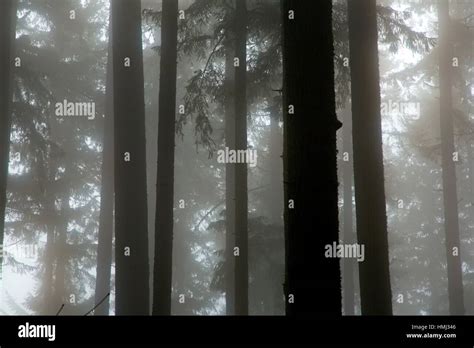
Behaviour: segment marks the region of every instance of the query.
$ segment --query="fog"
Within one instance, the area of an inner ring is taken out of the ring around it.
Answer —
[[[18,0],[13,45],[11,124],[0,293],[0,315],[83,315],[98,307],[107,315],[116,315],[116,237],[105,246],[105,259],[98,255],[101,225],[113,233],[113,187],[117,161],[146,169],[146,227],[140,227],[135,214],[128,223],[138,227],[127,231],[131,237],[143,231],[147,241],[130,252],[148,260],[146,305],[153,314],[154,291],[159,279],[155,268],[157,225],[157,182],[162,174],[159,151],[160,100],[165,102],[159,87],[170,79],[160,79],[167,40],[162,41],[162,0],[141,0],[142,63],[131,58],[131,68],[142,64],[144,103],[144,158],[114,153],[114,144],[125,138],[128,130],[113,124],[119,106],[134,102],[135,92],[117,102],[112,96],[120,92],[120,82],[113,81],[120,69],[112,65],[124,58],[112,56],[114,41],[110,40],[110,3],[105,0]],[[246,147],[239,149],[238,87],[239,73],[233,71],[238,49],[237,29],[227,29],[234,24],[235,1],[179,0],[175,117],[172,189],[173,199],[169,206],[172,220],[171,315],[215,315],[238,314],[241,293],[237,284],[241,270],[234,260],[247,256],[248,315],[285,315],[285,258],[283,153],[284,143],[282,29],[281,5],[279,0],[247,0],[245,105]],[[390,282],[394,315],[453,315],[453,296],[461,297],[464,314],[474,314],[474,170],[473,1],[449,0],[449,45],[439,41],[439,9],[435,0],[378,0],[377,11],[380,105]],[[337,132],[337,158],[339,222],[339,243],[350,244],[357,242],[351,124],[352,110],[347,5],[345,0],[333,0],[333,22],[336,113],[343,126]],[[362,315],[358,268],[369,245],[352,258],[341,260],[342,315]],[[446,108],[452,122],[451,135],[442,120],[440,85],[449,84],[451,106]],[[449,82],[441,79],[440,47],[449,47]],[[241,211],[245,211],[248,248],[234,248],[238,243]],[[128,192],[139,191],[143,183],[132,181],[126,183]],[[442,144],[452,136],[452,150]],[[104,276],[100,286],[98,273],[108,269]],[[141,285],[128,283],[129,292]],[[319,270],[306,276],[317,279]],[[314,171],[318,171],[318,158],[314,158]]]

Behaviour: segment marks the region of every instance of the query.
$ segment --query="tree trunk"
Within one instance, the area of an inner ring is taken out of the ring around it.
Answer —
[[[235,260],[233,253],[233,248],[235,244],[235,164],[226,162],[225,171],[226,190],[225,194],[226,218],[225,265],[226,269],[225,274],[225,279],[226,315],[233,315],[235,312]],[[225,145],[230,149],[235,149],[235,124],[234,75],[235,70],[233,66],[235,51],[233,45],[233,40],[229,33],[225,42],[226,50],[225,73],[225,87],[226,91],[225,100]]]
[[[238,249],[239,254],[235,258],[235,315],[248,315],[248,203],[247,180],[247,163],[235,163],[235,245]],[[235,150],[247,150],[247,104],[246,87],[247,51],[246,47],[247,37],[247,9],[246,0],[236,0],[236,5],[234,25],[235,35],[235,53],[239,64],[235,69]]]
[[[381,129],[380,98],[377,37],[376,0],[361,1],[357,0],[348,0],[351,81],[352,101],[354,167],[354,179],[358,243],[365,247],[365,260],[359,264],[361,303],[361,310],[363,315],[392,315],[392,306],[389,267],[386,209],[384,186],[384,174]]]
[[[45,177],[46,181],[45,186],[46,188],[44,194],[44,202],[45,220],[48,222],[45,224],[46,232],[46,240],[44,254],[44,275],[41,284],[42,308],[42,315],[52,315],[56,308],[53,308],[53,285],[54,263],[55,228],[56,229],[54,222],[56,218],[57,214],[54,204],[54,195],[51,191],[51,181],[49,173]],[[46,159],[44,158],[39,161],[44,161],[41,165],[43,168],[42,172],[46,171],[44,163]]]
[[[284,206],[286,266],[285,273],[285,281],[286,315],[324,316],[341,314],[341,281],[339,259],[325,257],[325,247],[338,241],[338,208],[336,148],[336,132],[340,125],[336,118],[334,84],[332,20],[332,0],[318,1],[284,0],[283,5],[283,46],[284,154]]]
[[[158,132],[158,153],[156,194],[155,245],[153,309],[153,315],[171,315],[172,268],[173,228],[174,184],[174,163],[176,96],[177,59],[177,28],[178,2],[174,0],[163,0],[161,38],[161,53],[159,99]]]
[[[350,110],[347,106],[343,111],[343,157],[347,154],[348,160],[342,162],[343,167],[342,171],[343,179],[343,202],[344,219],[343,242],[346,246],[355,243],[355,238],[353,228],[353,196],[352,185],[353,168],[352,133],[352,123]],[[343,283],[344,305],[344,315],[354,315],[354,298],[355,294],[354,287],[354,259],[350,258],[343,258]]]
[[[13,99],[12,74],[12,64],[16,24],[16,1],[10,0],[4,0],[0,2],[0,36],[0,46],[3,50],[0,56],[0,153],[0,282],[2,278],[3,251],[5,219],[5,212],[7,200],[6,193],[9,163],[10,140],[11,122],[11,108]]]
[[[452,84],[451,80],[452,58],[453,50],[451,41],[449,7],[449,2],[445,0],[438,0],[438,7],[439,35],[439,74],[440,96],[440,118],[441,140],[442,164],[443,197],[444,209],[444,224],[445,228],[448,284],[449,306],[451,315],[463,315],[465,311],[464,307],[462,273],[460,247],[457,188],[455,166],[453,160],[453,155],[455,151],[453,130],[452,107],[452,98],[451,94]]]
[[[69,202],[70,196],[70,191],[67,187],[61,198],[61,209],[57,216],[56,225],[56,229],[55,250],[54,249],[55,256],[54,258],[55,264],[52,306],[57,312],[66,301],[66,275],[68,259],[67,250],[67,231],[70,212],[70,206]],[[70,172],[66,167],[65,174],[66,175]],[[66,176],[61,179],[66,181]]]
[[[43,305],[42,309],[43,311],[42,315],[52,315],[55,309],[52,304],[53,298],[53,285],[54,263],[55,228],[53,222],[49,222],[46,227],[47,229],[47,237],[46,241],[44,258],[45,260],[45,269],[41,287],[42,287],[41,293],[43,298]],[[49,218],[54,218],[56,213],[54,209],[50,208],[52,204],[48,204],[46,209],[48,212]],[[48,202],[51,199],[47,198]]]
[[[98,305],[110,292],[111,271],[112,257],[113,223],[114,181],[114,155],[113,151],[114,141],[113,127],[114,129],[113,94],[113,66],[111,30],[109,30],[109,44],[106,83],[106,105],[103,136],[101,185],[101,195],[99,225],[97,256],[97,271],[95,289],[95,305],[98,306],[94,311],[94,315],[109,315],[110,302],[108,296],[102,304]]]
[[[146,163],[144,89],[141,17],[141,2],[137,0],[115,0],[111,2],[113,36],[112,34],[113,50],[114,92],[114,122],[115,218],[116,304],[116,315],[149,315],[149,278],[147,220]]]

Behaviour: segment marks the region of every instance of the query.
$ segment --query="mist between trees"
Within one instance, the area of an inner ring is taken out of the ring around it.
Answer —
[[[474,284],[473,233],[474,168],[473,1],[467,0],[24,0],[0,0],[0,314],[123,315],[298,315],[302,316],[474,314]]]

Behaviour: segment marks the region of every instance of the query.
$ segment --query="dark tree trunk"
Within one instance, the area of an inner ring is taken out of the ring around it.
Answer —
[[[343,242],[345,244],[351,244],[355,243],[355,237],[353,227],[353,193],[352,186],[353,168],[352,133],[352,123],[350,110],[346,107],[343,111],[343,125],[342,129],[343,133],[343,157],[347,152],[348,161],[342,161],[343,189],[344,219]],[[350,258],[345,258],[343,261],[343,283],[344,305],[344,315],[354,315],[354,259]]]
[[[235,163],[235,245],[238,249],[239,253],[235,258],[235,315],[248,315],[248,202],[247,179],[247,163]],[[239,62],[239,66],[235,68],[235,147],[236,151],[241,150],[247,150],[247,107],[246,84],[247,52],[246,48],[247,36],[247,9],[246,0],[236,0],[236,7],[234,24],[235,36],[235,55]]]
[[[334,84],[332,20],[332,0],[316,1],[287,0],[283,2],[283,42],[284,158],[284,205],[286,266],[285,275],[285,285],[286,311],[287,315],[341,315],[341,280],[339,259],[325,257],[325,246],[338,242],[338,208],[336,148],[336,132],[340,125],[336,118]]]
[[[106,82],[106,103],[103,137],[101,185],[101,196],[97,256],[97,271],[95,289],[95,305],[98,306],[94,311],[95,315],[109,315],[110,302],[108,296],[99,306],[99,304],[110,292],[112,253],[113,224],[114,184],[114,155],[113,151],[114,141],[113,127],[114,129],[113,110],[113,66],[111,30],[109,30],[109,45]]]
[[[451,94],[452,84],[451,79],[453,50],[451,41],[449,7],[449,2],[445,0],[438,0],[439,38],[439,74],[440,96],[440,118],[441,140],[442,164],[443,197],[444,209],[444,224],[445,228],[448,284],[449,306],[451,315],[463,315],[465,311],[464,307],[462,273],[460,247],[457,188],[455,166],[453,160],[453,155],[455,151],[454,141],[452,111],[452,98]],[[458,252],[453,252],[455,248]]]
[[[112,16],[112,27],[114,86],[114,121],[115,217],[116,305],[116,315],[149,315],[149,277],[147,221],[146,163],[144,86],[141,18],[141,2],[137,0],[115,0],[111,2]]]
[[[392,315],[392,305],[389,268],[385,194],[384,189],[384,174],[381,129],[380,98],[377,37],[376,0],[361,1],[357,0],[348,0],[351,81],[352,101],[354,167],[354,179],[356,210],[356,218],[358,242],[365,247],[365,261],[359,264],[361,303],[362,315]]]
[[[11,108],[13,96],[12,80],[13,48],[15,35],[16,21],[16,1],[10,0],[2,0],[0,4],[0,47],[2,47],[2,52],[0,56],[0,150],[0,282],[2,278],[3,253],[1,251],[3,249],[5,218],[5,212],[7,200],[6,194],[9,160],[11,121]]]
[[[175,117],[176,109],[176,85],[177,63],[177,28],[178,2],[174,0],[163,0],[161,39],[161,53],[159,99],[158,132],[158,154],[156,195],[155,244],[153,311],[153,315],[171,315],[172,268],[173,228],[174,180]]]
[[[226,191],[225,195],[226,213],[225,220],[226,218],[225,265],[226,269],[225,274],[225,279],[226,315],[233,315],[235,312],[235,259],[233,253],[233,248],[235,244],[235,164],[230,163],[226,163],[225,170]],[[233,41],[229,32],[225,42],[226,50],[225,74],[226,72],[225,83],[225,127],[225,145],[230,149],[235,149],[235,111],[234,88],[235,84],[234,77],[234,66],[233,68],[234,56]]]

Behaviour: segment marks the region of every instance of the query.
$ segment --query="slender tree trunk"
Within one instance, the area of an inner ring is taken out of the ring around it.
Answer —
[[[453,50],[451,41],[449,7],[449,2],[445,0],[438,0],[439,38],[439,53],[440,110],[441,147],[442,157],[442,180],[443,184],[444,222],[445,229],[448,283],[449,306],[451,315],[462,315],[465,313],[464,304],[459,230],[457,188],[455,166],[453,160],[455,150],[454,141],[452,111],[452,98],[451,94],[452,84],[451,79]]]
[[[325,257],[326,246],[338,242],[338,208],[336,148],[336,132],[340,125],[336,118],[334,85],[332,19],[332,0],[317,1],[283,0],[283,44],[284,156],[284,207],[286,263],[285,280],[286,314],[291,315],[325,316],[341,314],[341,283],[339,259]]]
[[[153,310],[153,278],[154,270],[155,248],[155,232],[156,196],[157,169],[156,165],[157,159],[158,117],[159,77],[157,73],[155,78],[152,74],[149,78],[153,78],[153,82],[144,96],[148,93],[151,103],[147,108],[146,116],[147,166],[147,187],[149,200],[148,201],[148,225],[150,276],[149,282],[150,292],[150,314]],[[160,37],[161,29],[157,24],[153,31],[154,39]],[[154,55],[153,60],[153,65],[159,66],[160,57]],[[147,77],[144,82],[147,83]]]
[[[177,54],[177,28],[178,2],[174,0],[163,0],[161,39],[161,51],[160,76],[158,130],[158,136],[157,191],[155,229],[155,245],[153,311],[153,315],[171,315],[172,270],[173,228],[174,182],[174,163],[176,96]]]
[[[45,271],[44,276],[42,280],[42,289],[41,293],[43,297],[43,315],[49,315],[53,314],[54,309],[52,304],[53,294],[53,284],[54,262],[55,228],[53,223],[48,223],[47,228],[47,232],[45,250]],[[47,212],[54,212],[50,215],[50,219],[54,217],[55,210],[47,208]]]
[[[0,55],[0,148],[0,282],[2,277],[4,231],[5,223],[5,212],[7,200],[6,194],[9,160],[11,121],[11,108],[13,100],[12,73],[13,50],[14,44],[16,25],[16,1],[12,0],[2,0],[0,4],[0,47],[2,47],[2,52]]]
[[[67,230],[70,212],[70,204],[69,206],[70,192],[68,187],[61,198],[61,209],[58,214],[58,218],[56,222],[56,240],[54,253],[55,253],[54,261],[55,261],[54,281],[53,290],[53,296],[52,303],[53,309],[59,310],[62,304],[65,304],[66,296],[66,275],[68,258],[67,251]],[[66,167],[66,176],[69,170]]]
[[[113,130],[114,126],[113,97],[113,66],[111,30],[109,31],[109,45],[106,82],[106,105],[103,138],[101,184],[101,193],[99,227],[97,254],[97,271],[95,289],[95,305],[97,306],[110,292],[112,253],[113,225],[114,182],[114,155],[113,151],[114,141],[114,137]],[[108,296],[107,299],[94,310],[94,315],[109,315],[110,302]]]
[[[354,167],[354,179],[358,243],[365,247],[365,261],[359,264],[361,303],[362,315],[392,315],[392,306],[389,267],[386,209],[384,186],[384,174],[381,129],[379,72],[377,39],[376,0],[361,1],[357,0],[348,0],[351,81],[352,101]]]
[[[343,170],[342,168],[343,182],[344,221],[343,242],[346,246],[355,243],[355,237],[353,227],[353,194],[352,185],[353,168],[352,133],[352,123],[350,110],[346,107],[343,112],[343,156],[347,156],[348,160],[342,162]],[[343,283],[344,305],[344,315],[354,315],[354,298],[355,294],[354,287],[354,259],[350,258],[343,258]]]
[[[114,118],[115,220],[116,302],[116,315],[149,315],[149,277],[147,219],[146,163],[144,87],[141,18],[141,2],[137,0],[113,0],[111,4],[113,33],[112,37],[113,47],[114,95]]]
[[[235,315],[248,315],[248,208],[247,163],[235,163],[235,245],[238,249],[238,256],[235,257]],[[247,102],[246,87],[247,51],[246,47],[247,37],[247,9],[246,0],[236,0],[236,7],[234,24],[235,26],[235,52],[239,64],[235,69],[235,150],[247,150]]]
[[[49,173],[45,175],[46,182],[45,184],[46,188],[44,194],[45,218],[47,222],[45,226],[46,230],[46,240],[44,254],[44,275],[42,281],[41,290],[40,292],[43,299],[42,304],[42,315],[49,315],[53,314],[54,310],[52,302],[53,298],[53,285],[54,263],[54,256],[55,234],[56,227],[54,221],[56,218],[56,210],[54,204],[54,197],[50,187],[52,186]],[[42,163],[43,168],[42,172],[45,174],[44,163]],[[43,158],[43,162],[47,159]]]
[[[225,170],[226,191],[225,195],[226,213],[226,236],[225,263],[226,271],[225,282],[226,290],[225,294],[226,300],[226,315],[233,315],[235,312],[235,260],[233,250],[235,243],[235,164],[231,163],[226,163]],[[235,149],[235,111],[234,88],[235,83],[234,78],[234,56],[233,41],[230,32],[225,42],[226,52],[225,70],[226,68],[225,87],[226,91],[225,100],[225,145],[230,149]]]

